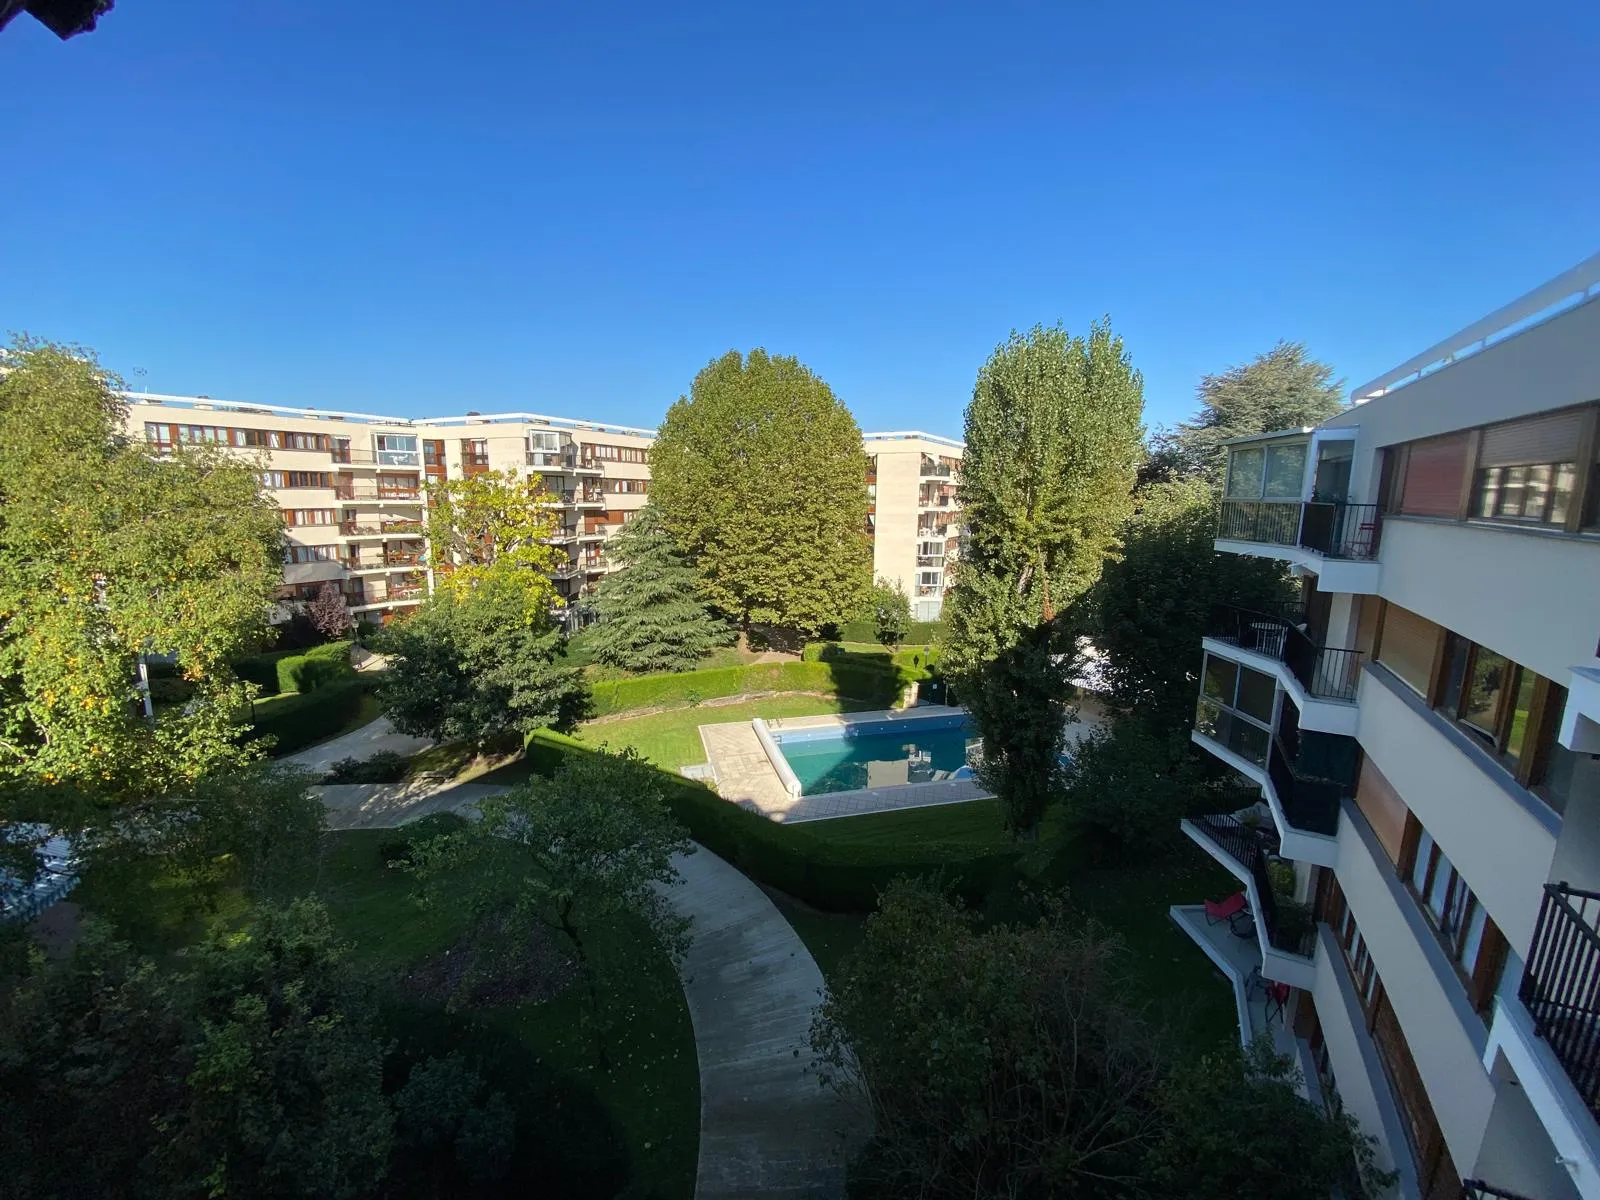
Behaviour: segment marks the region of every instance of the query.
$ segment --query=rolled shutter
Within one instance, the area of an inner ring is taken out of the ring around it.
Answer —
[[[1385,610],[1380,636],[1378,661],[1423,695],[1427,694],[1436,652],[1443,632],[1441,627],[1397,605],[1389,604]]]
[[[1569,410],[1553,414],[1491,427],[1483,431],[1478,466],[1483,467],[1575,462],[1578,456],[1585,415],[1584,410]]]
[[[1393,863],[1399,863],[1404,839],[1408,809],[1403,800],[1369,758],[1362,762],[1355,804],[1366,817]]]
[[[1400,509],[1403,514],[1452,517],[1458,516],[1464,477],[1468,468],[1467,459],[1468,434],[1462,433],[1412,443],[1409,448]]]

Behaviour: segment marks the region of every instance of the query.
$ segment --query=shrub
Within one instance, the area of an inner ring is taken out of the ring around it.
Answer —
[[[901,645],[931,645],[941,640],[944,629],[943,622],[912,622],[907,628]],[[872,620],[855,620],[836,627],[837,640],[849,642],[875,642],[879,639],[876,622]]]
[[[328,736],[330,732],[352,719],[360,708],[362,696],[370,682],[364,679],[351,678],[334,682],[309,693],[283,696],[258,707],[253,717],[247,712],[244,720],[253,724],[252,738],[271,737],[277,739],[270,752],[275,757],[291,753]]]
[[[593,713],[603,715],[647,707],[669,707],[700,703],[707,699],[769,691],[815,691],[883,705],[892,704],[904,683],[888,659],[881,656],[871,664],[858,658],[821,662],[755,664],[690,672],[643,676],[596,682],[592,688]]]
[[[255,684],[262,696],[276,695],[280,691],[277,667],[279,660],[295,654],[294,650],[282,650],[251,655],[235,660],[231,665],[236,675],[244,681]]]
[[[277,658],[276,665],[278,692],[311,692],[336,680],[354,674],[349,660],[350,642],[338,641],[314,647],[302,653]]]
[[[409,760],[394,751],[379,751],[363,761],[352,757],[336,761],[331,767],[323,782],[333,784],[346,784],[355,783],[370,784],[399,782],[409,770]]]
[[[1122,719],[1078,742],[1063,772],[1064,803],[1075,832],[1093,856],[1102,861],[1133,861],[1173,840],[1187,794],[1199,784],[1186,755],[1174,756],[1165,740],[1155,737],[1138,720]]]
[[[757,880],[823,910],[858,913],[875,909],[879,895],[897,876],[936,876],[974,906],[1013,877],[1021,850],[999,850],[975,854],[968,845],[923,842],[892,847],[839,845],[798,826],[784,826],[730,802],[698,783],[664,772],[660,781],[668,807],[694,840]],[[535,731],[528,744],[527,761],[536,774],[551,775],[566,755],[593,752],[572,739],[548,730]]]
[[[452,812],[436,812],[399,827],[378,844],[378,856],[385,867],[408,863],[415,848],[436,838],[458,832],[468,824],[467,818]]]

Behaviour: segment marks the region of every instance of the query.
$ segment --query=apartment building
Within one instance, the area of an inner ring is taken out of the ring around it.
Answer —
[[[1243,897],[1199,897],[1171,915],[1232,981],[1243,1039],[1263,1032],[1302,1064],[1313,1101],[1343,1104],[1378,1141],[1380,1161],[1398,1172],[1397,1196],[1600,1199],[1600,636],[1600,255],[1354,392],[1355,406],[1320,426],[1231,443],[1217,550],[1280,559],[1302,583],[1303,606],[1280,614],[1218,610],[1208,632],[1193,740],[1260,788],[1257,806],[1183,822],[1183,831],[1236,877]]]
[[[506,469],[540,477],[561,520],[554,541],[563,558],[553,574],[565,622],[574,629],[585,621],[590,597],[601,576],[612,568],[603,543],[647,500],[647,453],[654,432],[622,426],[521,413],[410,420],[362,414],[136,393],[127,395],[129,433],[157,447],[204,443],[265,456],[264,490],[285,512],[287,543],[279,620],[329,582],[338,584],[354,614],[381,621],[421,601],[429,587],[425,518],[426,482]]]
[[[938,620],[960,546],[961,521],[956,489],[964,444],[954,440],[915,431],[865,434],[864,448],[868,456],[869,532],[873,541],[874,577],[898,583],[910,598],[915,621]]]

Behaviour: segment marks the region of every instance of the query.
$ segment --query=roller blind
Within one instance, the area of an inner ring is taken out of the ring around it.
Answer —
[[[1369,757],[1363,761],[1356,794],[1356,806],[1365,815],[1392,862],[1399,863],[1408,812],[1407,806]]]
[[[1401,513],[1416,515],[1455,517],[1459,512],[1463,480],[1468,467],[1467,460],[1468,434],[1461,433],[1412,443],[1409,448],[1401,499]]]
[[[1441,627],[1397,605],[1389,604],[1385,609],[1380,636],[1378,660],[1421,694],[1426,695],[1436,651],[1443,632]]]
[[[1572,462],[1577,461],[1585,413],[1582,409],[1561,412],[1491,427],[1483,431],[1479,459],[1479,467]]]

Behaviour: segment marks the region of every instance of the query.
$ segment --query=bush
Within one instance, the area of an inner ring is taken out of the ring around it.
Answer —
[[[879,634],[874,620],[855,620],[836,627],[836,640],[848,642],[877,642]],[[908,626],[901,645],[931,645],[941,640],[944,629],[943,622],[913,622]]]
[[[330,683],[310,693],[283,696],[258,707],[253,717],[247,712],[244,719],[253,724],[252,738],[273,737],[277,740],[269,753],[279,756],[294,752],[328,736],[330,732],[351,720],[359,709],[369,681],[361,678],[350,678]]]
[[[874,910],[879,895],[896,876],[938,876],[967,902],[976,905],[1012,879],[1021,850],[1001,850],[975,855],[970,846],[922,842],[895,847],[838,845],[799,826],[783,826],[726,800],[700,784],[663,771],[660,783],[669,808],[695,841],[755,879],[824,911],[863,912]],[[552,775],[566,755],[594,752],[575,740],[547,730],[535,731],[528,744],[527,761],[533,772]]]
[[[452,812],[436,812],[399,827],[378,844],[378,856],[385,866],[408,864],[416,847],[435,838],[458,832],[468,824],[467,818]]]
[[[1122,718],[1108,729],[1099,730],[1077,743],[1063,772],[1065,803],[1070,823],[1090,854],[1100,861],[1135,861],[1173,841],[1188,793],[1200,785],[1186,754],[1173,755],[1167,743],[1151,734],[1140,721]]]
[[[279,692],[310,692],[354,673],[350,661],[350,642],[341,640],[314,647],[302,653],[289,655],[278,658],[275,665]]]
[[[280,690],[277,667],[279,660],[298,653],[293,650],[281,650],[242,657],[231,664],[235,673],[240,679],[256,685],[261,696],[277,695]]]
[[[671,707],[693,704],[708,699],[758,692],[814,691],[887,706],[895,701],[905,681],[887,658],[881,656],[872,663],[859,658],[825,662],[755,664],[699,671],[641,676],[593,683],[591,695],[594,715],[604,715],[647,707]]]
[[[399,782],[406,774],[410,765],[408,759],[393,751],[379,751],[364,761],[352,757],[336,761],[322,782],[332,784],[370,784]]]

